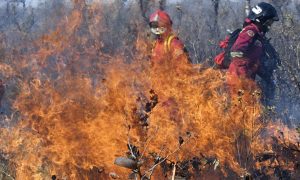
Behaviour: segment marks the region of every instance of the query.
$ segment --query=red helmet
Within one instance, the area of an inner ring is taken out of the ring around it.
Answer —
[[[152,14],[150,16],[149,23],[150,27],[165,27],[167,28],[172,26],[172,22],[170,17],[166,12],[161,10],[158,10],[156,11]]]

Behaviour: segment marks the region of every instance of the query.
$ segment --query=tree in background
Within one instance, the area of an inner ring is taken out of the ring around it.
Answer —
[[[248,16],[250,12],[251,6],[251,0],[246,0],[245,11],[245,15]]]

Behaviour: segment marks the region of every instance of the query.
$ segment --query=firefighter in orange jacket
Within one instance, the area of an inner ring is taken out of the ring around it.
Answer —
[[[149,23],[151,30],[152,34],[156,37],[152,50],[151,58],[151,62],[153,75],[151,79],[154,79],[153,83],[153,87],[157,87],[157,89],[161,89],[159,87],[165,87],[159,85],[167,83],[166,84],[173,82],[173,78],[163,78],[161,73],[165,73],[170,77],[178,76],[185,68],[189,69],[190,65],[188,56],[183,44],[181,40],[173,33],[172,28],[172,22],[169,15],[165,12],[160,10],[156,10],[152,15],[151,13]],[[181,117],[177,101],[177,99],[170,94],[165,94],[164,89],[156,91],[159,93],[157,95],[161,98],[160,100],[162,107],[166,108],[166,111],[170,112],[169,116],[170,120],[180,123]]]
[[[151,31],[155,36],[156,38],[153,49],[152,50],[151,63],[155,65],[156,64],[161,64],[165,62],[166,61],[171,61],[175,63],[176,61],[187,62],[189,61],[187,53],[185,49],[184,45],[180,39],[173,33],[172,28],[172,22],[170,16],[165,12],[161,10],[157,10],[152,14],[150,16],[150,21],[149,23]]]

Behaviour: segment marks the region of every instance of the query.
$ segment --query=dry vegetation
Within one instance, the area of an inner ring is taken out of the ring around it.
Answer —
[[[259,100],[260,94],[255,85],[253,90],[241,91],[236,101],[229,102],[224,83],[224,72],[212,69],[214,56],[218,53],[218,41],[224,37],[227,29],[234,30],[242,25],[244,10],[244,2],[235,2],[227,0],[185,0],[176,4],[165,1],[154,1],[141,0],[137,1],[115,0],[110,3],[93,3],[83,0],[75,0],[68,2],[57,0],[41,2],[36,6],[30,7],[25,0],[5,0],[0,7],[0,77],[5,83],[5,92],[2,102],[1,112],[0,153],[0,179],[100,179],[115,178],[126,179],[130,173],[131,178],[153,179],[174,178],[197,179],[214,178],[295,179],[299,178],[299,139],[296,130],[300,117],[298,110],[300,106],[300,35],[300,4],[296,1],[275,0],[271,1],[278,9],[281,20],[273,28],[269,35],[280,56],[282,64],[275,72],[276,96],[273,103],[275,107],[263,107]],[[194,65],[178,68],[174,65],[153,70],[149,65],[149,57],[151,46],[151,38],[146,19],[152,11],[159,7],[168,11],[173,19],[174,29],[185,43]],[[130,170],[116,166],[112,163],[116,158],[130,164]]]

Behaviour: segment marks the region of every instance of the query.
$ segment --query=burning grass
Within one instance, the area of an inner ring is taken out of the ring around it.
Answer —
[[[224,73],[214,69],[177,62],[167,59],[165,63],[158,66],[152,65],[146,60],[146,42],[140,38],[137,43],[140,52],[127,64],[122,55],[107,56],[100,49],[105,48],[101,41],[101,36],[95,30],[103,31],[99,17],[95,17],[90,21],[98,23],[84,26],[82,13],[86,10],[84,6],[75,6],[68,21],[63,21],[55,31],[30,44],[28,52],[17,51],[13,58],[19,62],[3,66],[12,69],[12,78],[18,78],[18,93],[12,104],[18,115],[16,120],[1,128],[1,150],[10,164],[10,171],[15,179],[63,179],[126,178],[131,171],[114,165],[114,159],[126,155],[139,163],[137,172],[140,176],[158,178],[172,176],[173,167],[177,167],[176,175],[194,178],[214,173],[216,177],[231,177],[244,175],[253,170],[256,157],[267,148],[262,142],[261,133],[266,126],[258,90],[255,86],[249,90],[241,88],[237,96],[230,97],[227,92]],[[89,11],[98,12],[94,5]],[[207,166],[212,166],[214,171],[207,170]]]
[[[116,62],[105,65],[103,76],[98,85],[93,85],[93,78],[75,75],[65,72],[63,77],[53,80],[49,78],[44,80],[35,79],[28,83],[22,83],[19,95],[14,104],[15,109],[21,114],[18,124],[9,129],[3,129],[1,135],[5,140],[2,148],[6,154],[15,154],[10,159],[18,165],[16,169],[16,177],[23,177],[43,179],[54,173],[60,178],[67,177],[78,179],[83,177],[80,169],[88,171],[94,167],[101,167],[107,172],[116,172],[120,176],[127,175],[126,170],[120,169],[113,165],[114,159],[127,151],[126,146],[128,142],[137,145],[143,153],[143,158],[150,160],[150,154],[156,152],[172,161],[190,159],[201,154],[216,158],[223,164],[229,163],[230,168],[240,174],[242,170],[238,162],[240,157],[236,157],[238,138],[243,135],[247,138],[252,138],[247,147],[250,152],[255,144],[257,131],[262,127],[259,120],[260,106],[255,97],[249,104],[244,100],[228,103],[228,98],[224,90],[224,84],[220,72],[210,69],[200,72],[189,66],[179,69],[157,69],[153,72],[147,62],[135,64],[125,64],[117,60]],[[150,89],[157,95],[158,102],[149,113],[143,109],[151,96]],[[147,125],[143,126],[137,112],[147,113]],[[179,143],[179,137],[185,142],[184,146]],[[170,155],[177,148],[181,149]]]

